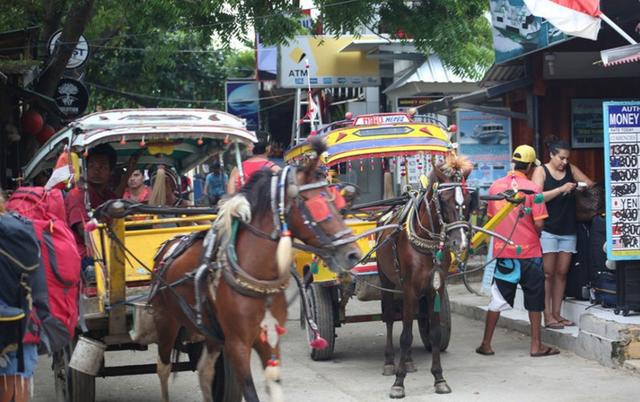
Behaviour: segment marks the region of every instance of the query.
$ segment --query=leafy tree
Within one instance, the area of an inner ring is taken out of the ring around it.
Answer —
[[[80,35],[84,34],[91,43],[92,53],[84,79],[92,88],[92,103],[106,107],[129,106],[133,103],[146,106],[189,106],[220,107],[224,97],[222,84],[227,77],[241,77],[254,67],[253,52],[238,53],[228,46],[233,41],[251,43],[251,26],[260,33],[264,43],[281,43],[301,30],[297,21],[300,15],[299,1],[229,0],[145,0],[130,2],[118,0],[11,0],[0,3],[0,31],[35,25],[42,26],[39,53],[44,59],[46,39],[56,30],[62,28],[62,38],[54,53],[47,61],[35,88],[42,93],[51,96]],[[315,0],[325,33],[337,35],[349,32],[361,33],[363,26],[376,33],[389,33],[398,39],[412,38],[416,46],[425,53],[435,52],[456,72],[476,77],[492,60],[489,24],[484,14],[488,5],[486,0]],[[217,38],[220,45],[214,48],[211,38]],[[185,103],[181,99],[194,100]]]

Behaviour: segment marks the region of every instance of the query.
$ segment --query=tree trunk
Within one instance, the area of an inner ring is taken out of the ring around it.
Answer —
[[[70,11],[63,28],[61,37],[45,69],[40,78],[36,87],[37,91],[47,96],[53,97],[56,87],[77,44],[80,36],[84,31],[91,18],[95,0],[79,0],[70,6]]]

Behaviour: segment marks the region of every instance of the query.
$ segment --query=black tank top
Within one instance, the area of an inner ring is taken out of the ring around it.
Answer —
[[[545,202],[549,217],[544,221],[544,231],[558,235],[571,235],[576,234],[577,227],[575,217],[576,211],[576,204],[574,192],[573,191],[566,195],[560,194],[550,201]],[[549,191],[561,186],[568,182],[575,182],[572,174],[570,165],[567,165],[566,172],[562,179],[556,180],[551,174],[546,165],[543,165],[545,176],[543,191]]]

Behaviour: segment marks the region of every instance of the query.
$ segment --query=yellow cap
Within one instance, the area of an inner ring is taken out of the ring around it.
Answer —
[[[538,167],[541,163],[536,157],[536,153],[533,147],[526,145],[519,145],[514,151],[512,156],[512,160],[525,163],[533,163]]]

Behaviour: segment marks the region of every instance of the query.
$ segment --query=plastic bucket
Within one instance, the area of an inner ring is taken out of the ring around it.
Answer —
[[[133,341],[142,345],[148,345],[153,343],[157,343],[157,332],[156,330],[152,307],[146,304],[145,302],[134,303],[133,329],[128,333]]]
[[[69,367],[80,372],[93,376],[97,375],[102,364],[106,348],[105,344],[99,341],[81,336],[80,336],[74,350],[69,363]]]

